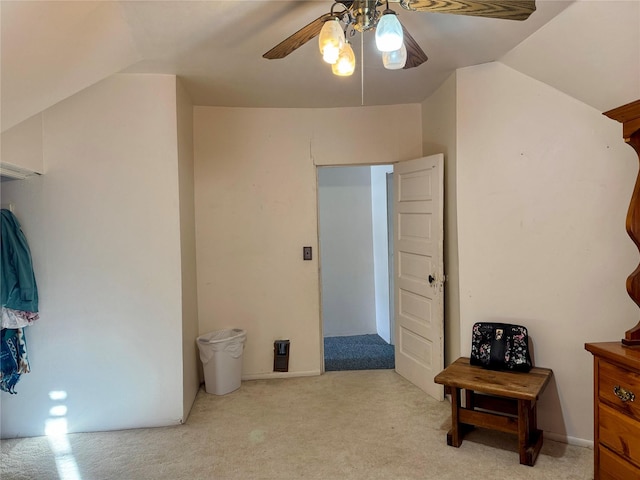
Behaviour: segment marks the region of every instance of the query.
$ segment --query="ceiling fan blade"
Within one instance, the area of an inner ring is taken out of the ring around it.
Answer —
[[[328,12],[302,28],[281,42],[263,55],[264,58],[271,59],[280,59],[285,57],[315,37],[319,35],[325,21],[332,16]]]
[[[427,61],[428,57],[415,40],[409,33],[406,28],[402,26],[403,30],[404,42],[407,52],[407,59],[405,65],[402,69],[406,69],[416,67]]]
[[[401,6],[408,10],[476,16],[501,19],[514,20],[526,20],[536,9],[535,0],[400,0]]]

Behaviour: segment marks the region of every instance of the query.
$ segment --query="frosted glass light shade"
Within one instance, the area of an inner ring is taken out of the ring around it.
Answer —
[[[332,64],[337,62],[339,54],[345,43],[345,37],[341,26],[338,20],[334,18],[325,22],[321,30],[319,37],[319,48],[325,62]]]
[[[407,58],[407,52],[405,44],[403,42],[400,49],[395,51],[389,52],[383,52],[382,55],[383,64],[386,69],[392,70],[401,69],[405,66]]]
[[[332,65],[336,63],[338,59],[340,50],[337,48],[333,46],[328,46],[324,48],[323,59],[326,63],[332,64]]]
[[[344,47],[340,52],[338,59],[336,63],[332,65],[332,71],[335,75],[340,76],[348,76],[352,75],[355,69],[356,62],[355,61],[355,56],[351,45],[347,42]]]
[[[391,10],[390,13],[383,14],[376,27],[375,37],[377,49],[382,52],[388,52],[395,51],[400,49],[403,41],[403,31],[400,23],[395,14]]]

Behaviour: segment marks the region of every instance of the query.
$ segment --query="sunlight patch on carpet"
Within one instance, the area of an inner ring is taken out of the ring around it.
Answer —
[[[61,403],[56,403],[51,407],[49,412],[50,416],[45,423],[45,432],[52,452],[54,456],[58,473],[60,480],[82,480],[79,471],[72,449],[67,436],[68,432],[68,425],[66,416],[68,411],[67,406]],[[54,402],[61,402],[67,399],[66,391],[50,391],[49,398]]]

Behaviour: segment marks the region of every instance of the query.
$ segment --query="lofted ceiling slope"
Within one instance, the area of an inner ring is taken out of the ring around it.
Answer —
[[[584,0],[576,2],[500,59],[501,62],[527,75],[537,79],[603,112],[627,103],[640,99],[640,2],[636,0]]]
[[[426,63],[416,68],[397,71],[386,71],[373,45],[373,34],[369,32],[353,40],[358,66],[353,77],[339,78],[332,75],[329,67],[321,61],[316,42],[311,41],[282,60],[265,60],[261,55],[288,36],[330,9],[331,0],[114,1],[38,1],[2,0],[0,4],[1,29],[1,98],[3,131],[116,72],[178,74],[196,105],[259,107],[330,107],[411,103],[423,101],[457,68],[503,59],[505,63],[579,98],[599,105],[605,100],[566,85],[576,82],[565,71],[560,53],[568,35],[564,28],[587,29],[591,24],[580,25],[579,17],[585,13],[570,14],[573,0],[537,0],[537,11],[523,22],[443,14],[405,11],[396,3],[392,4],[402,22],[430,58]],[[535,34],[543,28],[549,28],[552,40],[539,40]],[[554,77],[553,68],[560,69],[560,79]],[[618,2],[599,0],[580,4]],[[549,66],[549,58],[549,53],[556,64]],[[567,15],[567,24],[559,23]],[[594,71],[603,65],[591,65]]]

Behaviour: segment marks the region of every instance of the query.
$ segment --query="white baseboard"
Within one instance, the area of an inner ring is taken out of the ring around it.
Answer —
[[[544,431],[544,438],[547,439],[564,443],[571,445],[576,446],[584,447],[593,449],[594,445],[593,440],[588,440],[555,433],[551,432]]]
[[[261,380],[265,379],[286,378],[301,377],[318,376],[321,374],[320,370],[315,370],[311,371],[291,372],[272,372],[253,374],[242,375],[242,380]]]

